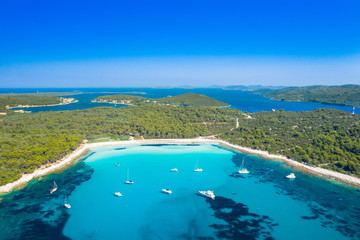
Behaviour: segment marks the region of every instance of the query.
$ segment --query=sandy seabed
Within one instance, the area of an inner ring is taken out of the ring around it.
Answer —
[[[50,173],[65,167],[85,153],[90,149],[95,147],[116,146],[121,146],[135,144],[193,144],[202,143],[217,144],[223,147],[239,151],[246,154],[257,155],[262,158],[272,160],[278,160],[283,161],[292,166],[308,172],[330,178],[360,187],[360,179],[352,176],[317,167],[309,166],[283,156],[270,154],[266,151],[256,150],[229,143],[225,141],[221,140],[201,138],[197,138],[195,139],[167,139],[145,140],[117,141],[82,144],[73,152],[59,161],[51,165],[41,167],[30,174],[25,174],[19,179],[13,182],[0,187],[0,193],[5,193],[24,186],[33,179]]]

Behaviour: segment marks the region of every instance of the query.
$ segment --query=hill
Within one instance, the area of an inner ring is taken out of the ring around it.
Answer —
[[[278,100],[287,101],[299,101],[316,102],[328,104],[344,105],[351,106],[360,107],[360,85],[344,85],[340,86],[317,86],[297,87],[293,87],[281,89],[262,89],[253,92],[258,93],[270,98]]]
[[[159,105],[165,105],[187,107],[226,107],[231,106],[224,102],[214,99],[202,94],[189,93],[185,93],[177,96],[155,99],[151,99],[137,96],[120,94],[112,95],[100,96],[93,100],[95,102],[104,102],[120,104],[137,105],[148,105],[152,104]]]

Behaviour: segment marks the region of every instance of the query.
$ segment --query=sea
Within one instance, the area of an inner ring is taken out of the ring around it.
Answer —
[[[302,172],[289,166],[282,162],[264,160],[256,156],[244,154],[212,144],[144,144],[94,148],[76,162],[66,169],[32,181],[27,187],[4,196],[0,204],[0,239],[144,239],[148,240],[157,239],[277,239],[281,240],[360,239],[360,190],[351,186]],[[214,191],[215,200],[198,195],[198,191]],[[250,173],[241,175],[237,173],[242,161]],[[53,194],[49,193],[55,181],[59,188]],[[290,172],[296,175],[295,179],[285,178]],[[201,168],[203,172],[194,172],[195,165]],[[161,189],[170,189],[172,194],[163,193]],[[134,184],[124,184],[128,180],[132,180]],[[71,205],[69,209],[64,206],[65,202]],[[177,168],[179,172],[171,172],[172,168]],[[120,192],[122,196],[116,196],[114,192]]]
[[[246,240],[259,239],[295,239],[360,240],[360,189],[346,184],[312,175],[293,168],[282,162],[265,160],[257,156],[245,154],[213,144],[145,144],[121,145],[115,146],[93,148],[65,169],[34,180],[23,189],[1,196],[0,207],[0,239],[129,239],[133,240],[172,239],[242,239]],[[72,95],[80,102],[67,105],[48,107],[31,108],[31,112],[84,109],[99,106],[89,101],[94,98],[103,94],[128,93],[154,98],[172,96],[187,92],[201,93],[228,103],[234,108],[250,112],[267,111],[273,109],[283,109],[287,111],[304,111],[325,107],[329,107],[352,112],[353,108],[312,103],[288,102],[277,101],[247,92],[233,90],[213,89],[77,89],[81,94]],[[216,196],[214,200],[200,195],[199,191],[212,190]],[[242,161],[250,174],[237,174]],[[75,89],[49,89],[53,92],[68,92]],[[55,181],[59,188],[51,195],[50,191]],[[296,179],[285,178],[291,173],[295,173]],[[195,165],[204,170],[200,172],[194,172]],[[161,189],[170,189],[172,194],[163,193]],[[106,104],[103,106],[124,107],[123,105]],[[70,204],[72,208],[65,208],[64,203]],[[124,184],[128,180],[132,180],[134,184]],[[177,168],[179,172],[171,172],[172,168]],[[116,196],[115,192],[120,192],[123,196]],[[20,93],[25,90],[17,89]]]
[[[66,105],[51,106],[45,107],[38,107],[20,108],[30,112],[51,111],[78,110],[104,106],[117,108],[124,107],[127,105],[103,103],[94,103],[90,101],[101,95],[123,94],[127,94],[151,98],[159,98],[177,95],[190,92],[203,94],[221,101],[228,103],[233,108],[248,112],[270,111],[273,109],[278,110],[282,109],[286,111],[309,111],[320,108],[331,108],[345,111],[352,112],[354,108],[347,106],[333,105],[308,102],[290,102],[273,100],[258,94],[254,94],[250,91],[232,90],[227,90],[219,88],[196,88],[192,89],[178,88],[161,89],[157,88],[67,88],[32,89],[30,88],[21,89],[21,88],[8,89],[0,89],[0,93],[21,93],[54,92],[60,93],[58,96],[75,98],[79,102]],[[75,95],[61,95],[61,92],[71,93],[75,93]],[[360,115],[360,109],[356,108],[355,113]]]

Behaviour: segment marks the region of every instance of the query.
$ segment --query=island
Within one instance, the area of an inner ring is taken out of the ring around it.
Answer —
[[[201,138],[217,140],[236,149],[271,159],[290,160],[299,164],[303,167],[315,169],[318,167],[353,176],[360,176],[360,115],[333,109],[321,109],[305,112],[294,112],[276,111],[249,113],[230,108],[210,107],[185,107],[169,103],[176,96],[168,99],[160,104],[143,103],[123,108],[99,107],[83,110],[71,111],[34,113],[25,115],[13,114],[1,118],[0,137],[0,186],[16,181],[26,174],[57,164],[87,143],[124,141],[123,140],[143,141],[147,139],[190,139]]]
[[[353,85],[331,86],[316,86],[296,87],[292,87],[280,89],[260,89],[252,92],[257,93],[273,99],[285,101],[297,101],[316,102],[328,104],[345,105],[347,106],[360,107],[360,85],[356,85],[352,84]]]
[[[8,110],[14,108],[25,108],[32,107],[47,106],[51,106],[67,104],[77,102],[77,100],[73,98],[69,98],[59,97],[55,96],[56,93],[50,94],[52,93],[40,94],[30,93],[28,94],[0,94],[0,111],[3,111]]]
[[[176,96],[169,96],[165,98],[151,99],[143,97],[128,95],[121,94],[113,95],[100,96],[93,100],[93,102],[103,102],[117,104],[138,105],[136,106],[143,105],[166,105],[186,107],[229,107],[230,105],[226,103],[212,98],[202,94],[190,93],[187,93]]]

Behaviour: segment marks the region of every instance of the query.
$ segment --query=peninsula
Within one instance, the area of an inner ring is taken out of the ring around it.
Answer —
[[[353,85],[331,86],[320,86],[292,87],[280,89],[260,89],[253,92],[264,95],[264,96],[278,100],[287,101],[299,101],[316,102],[328,104],[344,105],[349,106],[360,107],[360,85],[356,85],[352,84]]]
[[[74,98],[70,98],[58,97],[54,95],[49,93],[45,94],[37,94],[34,93],[30,94],[1,94],[0,97],[0,111],[5,111],[14,108],[26,108],[30,107],[51,106],[68,104],[73,103],[78,101]]]
[[[126,95],[122,94],[112,95],[100,96],[93,100],[93,102],[104,102],[117,104],[138,105],[136,106],[145,105],[165,105],[170,106],[193,107],[230,107],[230,105],[224,102],[214,99],[202,94],[189,93],[185,93],[177,96],[169,96],[165,98],[152,99],[148,98],[131,95]]]

